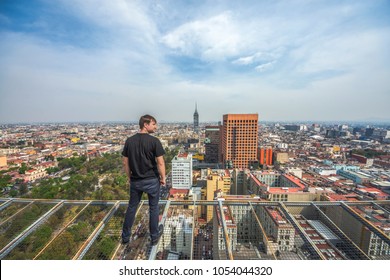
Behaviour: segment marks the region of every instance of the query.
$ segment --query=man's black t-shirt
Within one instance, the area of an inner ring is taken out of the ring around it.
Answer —
[[[165,153],[161,143],[157,138],[146,133],[137,133],[126,140],[122,155],[128,158],[128,161],[131,172],[131,180],[135,181],[148,178],[159,177],[156,160],[155,158],[164,155]]]

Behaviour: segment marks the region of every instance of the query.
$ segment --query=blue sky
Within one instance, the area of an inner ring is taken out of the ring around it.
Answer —
[[[297,0],[291,1],[264,0],[242,1],[199,1],[51,0],[0,0],[0,123],[82,121],[122,121],[137,120],[141,114],[150,113],[159,120],[172,121],[191,121],[196,101],[201,122],[221,120],[225,113],[259,113],[259,120],[370,121],[375,120],[390,121],[390,2],[386,0],[322,1]]]

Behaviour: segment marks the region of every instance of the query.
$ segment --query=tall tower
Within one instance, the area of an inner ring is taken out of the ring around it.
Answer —
[[[199,115],[197,111],[197,105],[196,103],[195,109],[194,116],[193,114],[194,126],[194,131],[198,131],[199,127]]]
[[[227,114],[223,116],[222,141],[221,146],[222,154],[222,158],[225,168],[249,168],[251,163],[257,160],[258,132],[258,114]]]

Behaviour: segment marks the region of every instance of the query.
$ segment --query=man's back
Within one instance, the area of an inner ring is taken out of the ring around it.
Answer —
[[[156,177],[157,178],[159,177],[159,173],[157,168],[156,157],[162,156],[165,152],[160,142],[157,138],[150,135],[146,133],[137,133],[127,139],[123,150],[122,155],[128,158],[128,161],[131,172],[131,180],[138,180]]]

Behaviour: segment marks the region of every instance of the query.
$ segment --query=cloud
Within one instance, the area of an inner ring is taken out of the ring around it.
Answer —
[[[251,55],[253,56],[242,57],[238,59],[233,61],[232,63],[238,65],[249,65],[254,63],[255,59],[255,55]]]
[[[273,66],[275,62],[273,62],[275,61],[259,65],[255,67],[255,70],[259,72],[263,72],[271,68],[273,67],[271,66]]]
[[[277,61],[277,60],[281,55],[281,51],[279,50],[267,53],[259,52],[254,54],[254,55],[243,57],[241,57],[233,61],[232,62],[233,65],[246,66],[257,64],[253,69],[258,72],[264,72],[269,69],[273,68]]]
[[[91,1],[62,0],[54,4],[46,0],[38,10],[24,8],[31,12],[31,24],[17,25],[18,19],[11,14],[0,15],[0,22],[7,20],[0,32],[0,120],[5,121],[18,120],[22,121],[113,120],[137,119],[139,113],[149,110],[160,119],[191,121],[196,100],[201,120],[219,120],[224,113],[261,112],[261,119],[308,119],[313,116],[319,119],[357,117],[356,108],[361,108],[361,116],[381,112],[383,117],[389,114],[384,104],[389,104],[389,74],[390,56],[387,49],[390,42],[388,16],[372,13],[373,9],[383,10],[383,5],[364,1],[339,5],[337,1],[303,1],[291,3],[287,1],[254,1],[243,5],[238,2],[220,1],[215,5],[200,1],[179,4],[175,1]],[[321,100],[321,108],[316,108],[314,100]]]
[[[340,36],[318,39],[306,44],[305,46],[292,52],[292,59],[302,62],[296,69],[303,73],[312,73],[329,70],[348,71],[360,71],[361,67],[366,68],[381,62],[383,62],[383,54],[385,50],[383,47],[389,42],[390,34],[390,29],[385,30],[364,30],[350,34],[344,34]]]
[[[186,23],[178,27],[162,37],[162,43],[168,47],[176,51],[179,55],[196,56],[208,61],[214,61],[223,60],[227,57],[237,54],[241,40],[239,32],[232,19],[231,12],[224,12],[224,13],[202,20],[198,20]]]

